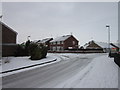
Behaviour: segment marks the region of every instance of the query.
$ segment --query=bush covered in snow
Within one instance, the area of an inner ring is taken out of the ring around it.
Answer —
[[[43,44],[39,45],[35,43],[31,43],[29,47],[30,53],[30,57],[31,55],[30,59],[33,60],[38,60],[46,57],[47,53],[47,47],[46,47],[42,45]]]
[[[38,60],[46,57],[47,53],[47,47],[46,47],[42,44],[39,45],[39,44],[32,42],[31,43],[28,39],[28,41],[25,41],[27,42],[19,45],[18,46],[17,51],[15,53],[16,58],[18,56],[31,56],[30,59],[33,60]]]

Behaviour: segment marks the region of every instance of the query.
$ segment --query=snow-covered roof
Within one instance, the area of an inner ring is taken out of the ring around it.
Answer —
[[[45,43],[50,40],[52,40],[52,38],[47,38],[45,39],[39,40],[35,40],[32,42],[37,43]]]
[[[51,42],[64,41],[70,37],[72,36],[70,35],[64,35],[66,36],[62,36],[58,37],[51,41]]]
[[[4,23],[0,21],[0,24],[3,25],[13,32],[17,34],[18,34],[18,33],[8,26]]]
[[[89,44],[87,42],[86,44],[82,46],[85,48],[87,48],[88,45],[89,47]]]
[[[104,42],[97,42],[95,41],[96,44],[103,48],[108,48],[108,43]]]
[[[95,42],[93,43],[95,43],[102,48],[108,48],[108,43],[104,42],[93,41]],[[88,43],[86,43],[83,47],[85,48],[90,45],[89,41]],[[110,46],[110,48],[113,48],[113,46]],[[90,41],[91,42],[94,40]]]
[[[53,39],[51,38],[45,38],[47,39],[43,39],[38,42],[39,43],[45,43]]]
[[[104,48],[108,48],[108,43],[104,42],[94,42],[97,44],[101,47]],[[117,43],[112,43],[117,46],[119,45]],[[113,48],[112,44],[111,46],[110,44],[110,48]]]
[[[119,47],[119,44],[117,43],[111,43],[113,44],[118,47]]]
[[[31,42],[36,43],[40,41],[41,40],[35,40]]]

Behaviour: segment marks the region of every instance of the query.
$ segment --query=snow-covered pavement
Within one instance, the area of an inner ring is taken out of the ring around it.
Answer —
[[[66,81],[60,85],[59,85],[55,87],[71,88],[118,88],[118,66],[114,63],[113,58],[109,58],[105,55],[101,56],[97,58],[96,58],[85,68],[80,72],[73,77]]]
[[[14,71],[7,73],[1,75],[4,76],[14,74],[20,72],[21,72],[32,69],[37,67],[41,67],[49,64],[55,63],[60,61],[60,58],[57,57],[53,55],[49,55],[49,53],[46,58],[39,60],[30,60],[29,57],[25,56],[27,57],[3,57],[2,60],[2,65],[0,65],[0,68],[2,68],[1,72],[4,72],[17,69],[30,66],[44,63],[52,61],[50,62],[52,63],[48,63],[46,64],[33,67],[22,69],[15,71]],[[55,60],[57,61],[54,61]],[[53,61],[55,62],[52,62]],[[8,63],[5,63],[6,62]]]
[[[42,66],[44,67],[39,67],[29,70],[19,73],[18,73],[3,77],[3,88],[7,88],[5,87],[12,88],[59,88],[57,87],[62,88],[117,88],[118,86],[118,68],[116,64],[114,63],[113,59],[108,58],[107,55],[108,54],[49,54],[57,57],[62,60],[59,61],[50,65]]]
[[[118,86],[118,66],[114,63],[113,58],[109,59],[111,58],[106,57],[106,55],[104,56],[102,56],[98,58],[94,59],[95,60],[91,63],[90,70],[87,71],[88,74],[83,78],[85,79],[81,79],[83,80],[79,82],[81,83],[78,82],[76,83],[80,83],[75,86],[75,87],[90,88],[117,88]]]

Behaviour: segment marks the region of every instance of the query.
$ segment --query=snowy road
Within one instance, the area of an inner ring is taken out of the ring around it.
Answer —
[[[38,68],[36,68],[32,70],[26,71],[19,73],[3,77],[3,88],[49,88],[59,86],[59,84],[61,84],[72,77],[73,77],[89,64],[93,59],[93,58],[103,55],[101,54],[96,54],[86,55],[82,57],[81,56],[83,55],[79,55],[79,54],[73,57],[72,56],[70,57],[66,55],[64,55],[65,59],[64,57],[63,59],[63,55],[62,55],[57,54],[59,55],[56,55],[62,59],[60,62],[54,63],[53,64]],[[66,58],[68,59],[66,61]]]

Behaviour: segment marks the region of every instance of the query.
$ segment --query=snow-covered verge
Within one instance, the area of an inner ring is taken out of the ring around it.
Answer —
[[[101,56],[97,58],[96,58],[86,67],[77,74],[68,80],[56,86],[56,88],[60,87],[61,88],[118,88],[118,66],[114,63],[113,58],[110,58],[106,55],[102,56]]]
[[[34,69],[35,68],[40,67],[54,63],[58,62],[62,60],[67,60],[77,57],[86,58],[86,56],[92,56],[92,57],[97,54],[91,54],[93,55],[89,54],[81,54],[67,53],[60,53],[62,54],[58,53],[48,53],[47,56],[48,57],[40,60],[30,60],[29,57],[3,57],[1,61],[2,61],[2,65],[0,65],[1,70],[0,71],[1,72],[3,72],[16,69],[29,66],[42,63],[52,61],[56,59],[58,60],[56,61],[42,65],[40,65],[32,67],[19,70],[10,72],[8,73],[0,74],[0,77],[9,75],[21,72],[28,70]]]
[[[51,61],[56,60],[56,61],[49,63],[48,63],[41,65],[36,66],[24,69],[23,69],[16,71],[11,72],[2,74],[2,75],[0,73],[0,77],[1,76],[5,76],[17,73],[28,70],[33,69],[39,67],[40,67],[54,63],[59,62],[61,59],[60,58],[55,56],[56,55],[48,54],[46,58],[39,60],[30,60],[29,57],[3,57],[2,60],[2,65],[0,65],[0,68],[2,68],[1,72],[3,72],[16,69],[29,66],[37,64],[39,64]]]

